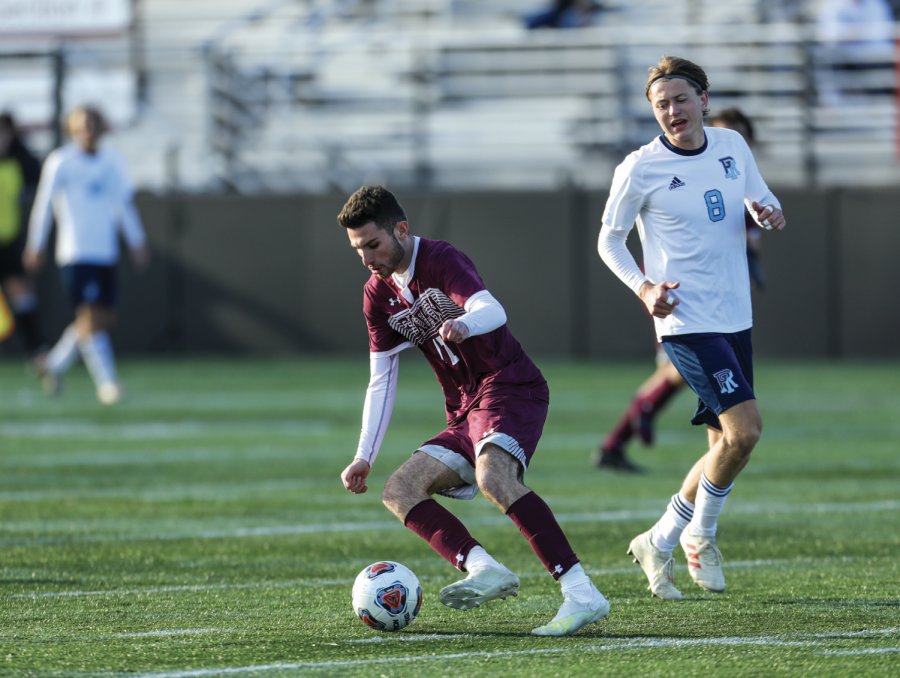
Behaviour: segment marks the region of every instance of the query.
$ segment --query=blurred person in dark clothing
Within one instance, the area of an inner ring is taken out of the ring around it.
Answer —
[[[43,339],[39,329],[37,315],[38,299],[32,282],[24,270],[22,259],[25,241],[25,230],[24,225],[40,176],[40,163],[23,144],[11,113],[0,113],[0,282],[15,318],[15,324],[26,350],[33,356],[43,351]]]
[[[525,27],[530,30],[542,28],[556,28],[560,29],[586,27],[596,24],[598,14],[603,8],[602,4],[589,0],[555,0],[549,9],[536,12],[525,17]]]

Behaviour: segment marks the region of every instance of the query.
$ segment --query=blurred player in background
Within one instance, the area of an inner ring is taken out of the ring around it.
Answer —
[[[655,418],[676,393],[686,384],[661,345],[657,341],[656,370],[638,389],[625,412],[601,444],[593,460],[597,467],[636,473],[643,472],[643,468],[631,461],[625,453],[626,445],[636,433],[644,445],[652,445],[654,441]],[[760,241],[761,229],[749,211],[745,209],[745,220],[747,240],[747,258],[750,277],[756,290],[763,290],[766,283],[760,259]],[[756,140],[752,123],[738,108],[727,108],[707,118],[710,125],[739,132],[752,149]]]
[[[67,127],[72,143],[52,152],[44,164],[31,217],[24,261],[26,268],[34,272],[42,267],[51,224],[51,206],[57,221],[56,256],[64,286],[75,309],[75,319],[37,368],[49,393],[57,394],[61,386],[60,378],[81,354],[96,387],[98,400],[104,404],[116,404],[122,397],[109,331],[113,324],[117,297],[116,264],[119,253],[118,237],[120,229],[130,249],[135,266],[142,270],[148,263],[148,251],[140,218],[133,202],[133,190],[122,159],[115,151],[98,148],[99,140],[107,129],[103,116],[91,107],[79,107],[68,116]]]
[[[22,261],[26,230],[23,225],[27,211],[40,177],[40,163],[28,150],[20,139],[13,117],[8,113],[1,113],[0,118],[0,283],[14,315],[16,328],[19,332],[25,349],[33,359],[43,350],[43,340],[37,319],[38,299],[33,284],[25,272]]]
[[[616,169],[599,240],[599,249],[605,264],[639,296],[654,319],[658,338],[675,367],[700,398],[692,423],[707,426],[709,449],[693,466],[659,522],[650,530],[633,539],[628,550],[646,573],[652,594],[668,601],[683,598],[674,584],[674,546],[680,541],[688,560],[688,570],[695,583],[710,593],[726,589],[722,559],[716,540],[717,521],[735,479],[748,462],[763,427],[753,388],[750,281],[746,255],[745,206],[761,226],[781,231],[786,223],[778,202],[761,177],[749,146],[740,134],[728,129],[704,128],[703,120],[708,111],[708,80],[702,68],[684,59],[664,55],[656,67],[651,68],[645,92],[664,134],[632,154]],[[647,275],[641,271],[624,242],[636,221],[641,239]]]
[[[347,490],[358,494],[367,491],[366,480],[386,432],[395,399],[400,351],[416,345],[433,368],[445,394],[448,428],[419,447],[389,478],[383,490],[382,501],[406,526],[429,543],[442,557],[469,576],[441,590],[442,604],[464,610],[518,593],[519,577],[488,554],[454,515],[431,497],[435,494],[469,500],[480,490],[516,524],[546,568],[561,585],[565,601],[552,621],[532,631],[535,635],[569,635],[609,614],[609,604],[588,578],[548,505],[521,481],[541,436],[549,405],[549,393],[545,379],[507,328],[505,310],[487,290],[470,259],[448,243],[412,236],[404,211],[392,194],[382,187],[369,186],[359,189],[348,201],[337,219],[372,275],[364,288],[364,310],[369,331],[371,376],[364,407],[362,432],[355,459],[341,474]]]

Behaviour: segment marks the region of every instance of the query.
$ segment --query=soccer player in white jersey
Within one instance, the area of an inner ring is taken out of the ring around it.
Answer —
[[[52,152],[45,161],[32,211],[23,262],[28,270],[37,272],[42,266],[53,212],[57,223],[56,258],[66,290],[75,308],[75,318],[38,368],[48,392],[58,394],[61,377],[81,354],[95,384],[99,402],[113,405],[123,397],[108,331],[112,328],[117,293],[115,267],[119,252],[118,237],[120,230],[131,251],[135,265],[142,269],[148,264],[148,251],[141,222],[133,201],[133,190],[122,159],[115,151],[97,147],[106,127],[103,116],[95,109],[80,106],[67,117],[67,128],[73,142]]]
[[[646,572],[652,594],[668,601],[683,598],[674,584],[674,547],[681,541],[693,581],[708,592],[721,592],[726,588],[721,555],[716,542],[717,520],[731,487],[760,437],[762,422],[753,391],[750,284],[746,253],[745,206],[764,228],[778,231],[786,226],[779,202],[761,178],[751,151],[740,134],[728,129],[704,128],[703,120],[708,111],[708,79],[702,68],[685,59],[665,55],[650,71],[645,92],[664,134],[632,154],[616,169],[598,244],[602,260],[638,295],[654,318],[658,339],[681,375],[698,395],[700,403],[691,423],[707,426],[709,449],[694,465],[658,523],[632,541],[628,551]],[[636,222],[641,239],[646,276],[625,246],[627,235]]]

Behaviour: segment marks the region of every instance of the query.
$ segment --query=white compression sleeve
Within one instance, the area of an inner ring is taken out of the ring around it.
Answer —
[[[466,313],[458,318],[469,328],[470,336],[485,334],[499,328],[507,322],[507,316],[503,307],[487,290],[483,290],[470,296],[465,304]]]
[[[633,256],[626,246],[628,231],[614,230],[604,226],[601,230],[598,242],[598,250],[601,258],[612,271],[620,279],[637,294],[644,282],[649,282],[648,278],[643,274]]]
[[[363,413],[362,428],[357,452],[354,458],[366,460],[372,466],[377,456],[389,423],[396,396],[399,361],[399,353],[386,356],[370,356],[370,381],[367,389]]]

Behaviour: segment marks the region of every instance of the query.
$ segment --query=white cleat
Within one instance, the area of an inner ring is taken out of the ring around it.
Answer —
[[[31,363],[31,367],[36,375],[40,378],[43,389],[46,395],[53,397],[61,395],[63,388],[61,376],[55,373],[50,371],[47,365],[47,353],[42,353],[34,358]]]
[[[586,626],[608,616],[610,611],[610,604],[600,592],[591,583],[592,597],[590,603],[579,603],[566,597],[556,616],[547,624],[532,630],[532,635],[545,636],[558,636],[573,635]]]
[[[696,584],[708,592],[717,593],[724,591],[726,586],[723,568],[723,557],[716,544],[716,538],[689,535],[685,529],[680,538],[680,542],[687,556],[689,573]]]
[[[514,573],[504,567],[502,571],[489,568],[477,572],[471,573],[464,579],[444,587],[440,592],[439,597],[441,603],[455,609],[468,610],[487,602],[499,599],[504,600],[509,596],[517,596],[519,585],[519,579]]]
[[[626,554],[634,556],[634,562],[641,566],[649,582],[648,588],[654,596],[664,600],[682,600],[682,594],[674,585],[674,559],[671,553],[666,553],[653,546],[650,537],[650,530],[634,538]]]
[[[114,405],[122,401],[124,397],[124,391],[120,384],[113,382],[107,382],[98,387],[97,392],[97,397],[100,403],[107,405]]]

